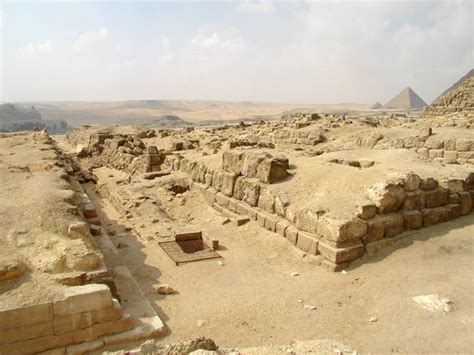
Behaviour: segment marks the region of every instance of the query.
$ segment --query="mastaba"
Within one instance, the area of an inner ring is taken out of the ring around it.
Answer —
[[[421,109],[427,105],[411,88],[407,87],[382,107],[389,109],[404,109],[406,110]]]

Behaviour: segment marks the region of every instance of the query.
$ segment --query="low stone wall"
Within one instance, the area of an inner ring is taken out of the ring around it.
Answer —
[[[130,317],[122,313],[120,305],[117,301],[113,299],[109,289],[106,285],[98,284],[92,284],[83,286],[72,287],[66,290],[64,298],[55,301],[18,308],[0,310],[0,354],[13,354],[36,353],[51,349],[61,348],[57,353],[63,353],[69,350],[74,350],[74,345],[94,340],[109,335],[123,332],[133,327]]]
[[[237,213],[248,216],[270,231],[279,233],[297,247],[313,255],[321,255],[323,265],[333,270],[337,270],[347,266],[347,263],[361,257],[366,253],[370,254],[393,242],[393,238],[404,231],[425,227],[471,213],[474,196],[474,172],[463,180],[452,179],[439,182],[431,178],[422,179],[414,174],[400,176],[392,181],[382,182],[369,189],[370,200],[364,205],[359,206],[359,214],[350,219],[336,219],[309,209],[296,210],[290,207],[290,199],[282,193],[276,195],[257,179],[252,179],[232,172],[208,169],[203,163],[190,161],[184,157],[169,155],[163,164],[170,169],[187,173],[200,189],[204,192],[210,203],[216,203]]]

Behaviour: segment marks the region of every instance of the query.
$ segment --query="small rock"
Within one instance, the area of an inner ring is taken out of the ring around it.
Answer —
[[[294,272],[290,273],[290,276],[295,277],[295,276],[299,276],[299,273],[297,272]]]
[[[376,322],[378,320],[377,317],[373,316],[369,319],[369,322]]]
[[[222,261],[218,261],[218,265],[220,266],[224,266],[226,264]]]
[[[448,299],[441,296],[437,294],[432,294],[430,295],[425,295],[413,297],[412,299],[423,308],[435,312],[447,313],[452,311],[453,307],[453,302]]]
[[[303,303],[303,300],[302,299],[298,299],[297,302],[299,303]]]
[[[343,271],[342,269],[341,274],[345,275],[349,274],[344,270]]]
[[[167,284],[160,284],[154,286],[155,291],[159,294],[163,294],[166,295],[171,294],[175,294],[178,292],[175,290]]]
[[[312,305],[304,305],[304,309],[311,310],[316,310],[317,308],[316,306]]]
[[[198,320],[197,325],[199,327],[201,327],[206,323],[202,320]]]

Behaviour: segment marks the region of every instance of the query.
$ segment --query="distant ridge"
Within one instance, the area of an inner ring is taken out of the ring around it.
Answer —
[[[379,103],[381,102],[377,102],[370,108],[373,109],[380,109],[384,107]]]
[[[386,104],[382,107],[388,109],[403,109],[408,110],[417,109],[421,109],[427,105],[409,86],[403,90]]]

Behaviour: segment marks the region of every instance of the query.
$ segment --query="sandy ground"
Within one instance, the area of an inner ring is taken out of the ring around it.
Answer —
[[[404,239],[374,256],[355,262],[346,274],[328,272],[314,265],[279,235],[265,231],[252,222],[240,227],[220,224],[221,218],[209,210],[203,199],[194,192],[186,192],[184,209],[193,215],[197,225],[201,222],[207,232],[220,240],[223,266],[216,260],[203,261],[176,266],[160,248],[156,240],[141,240],[132,233],[110,237],[117,247],[120,242],[118,262],[128,266],[148,299],[153,305],[168,328],[168,334],[159,341],[166,343],[201,336],[213,338],[220,347],[244,347],[288,344],[294,339],[333,339],[344,343],[362,352],[409,352],[468,353],[474,348],[472,295],[474,288],[472,270],[474,263],[473,254],[474,214],[412,233]],[[434,313],[419,307],[410,297],[437,293],[454,301],[454,311],[446,315]],[[129,224],[106,200],[99,200],[91,193],[102,217],[109,220],[110,226],[120,232]],[[156,294],[152,286],[158,283],[167,283],[178,291],[177,295],[164,296]],[[305,309],[305,305],[316,305],[316,310]],[[371,317],[377,317],[377,322],[369,322]],[[299,276],[289,276],[296,271]]]

